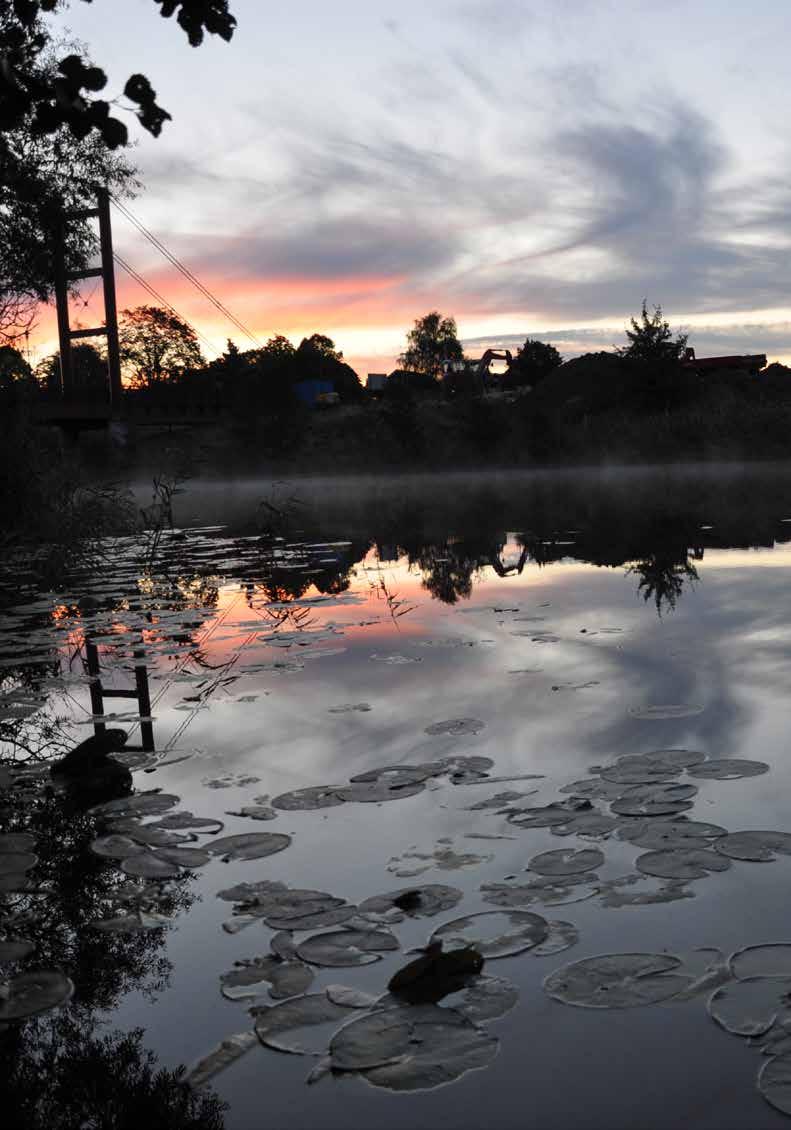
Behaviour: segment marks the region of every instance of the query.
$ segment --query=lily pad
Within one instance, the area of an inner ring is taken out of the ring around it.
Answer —
[[[604,856],[602,852],[595,848],[577,850],[571,849],[558,849],[541,853],[533,858],[528,865],[528,869],[542,875],[556,877],[592,871],[603,864]]]
[[[266,925],[275,930],[304,931],[339,925],[347,921],[357,913],[357,907],[350,904],[327,906],[322,909],[319,904],[313,904],[317,907],[311,911],[311,903],[306,903],[300,908],[289,913],[284,911],[278,906],[277,910],[265,918]]]
[[[331,1066],[337,1070],[361,1070],[372,1085],[398,1091],[430,1089],[455,1080],[470,1070],[487,1066],[498,1052],[498,1040],[478,1027],[459,1011],[428,1004],[376,1011],[353,1021],[336,1033],[330,1044]]]
[[[177,846],[173,847],[160,848],[156,852],[157,857],[175,865],[188,869],[194,869],[206,865],[210,859],[210,855],[208,851],[201,848],[194,848]]]
[[[564,951],[573,946],[579,941],[579,933],[577,929],[572,923],[561,920],[548,921],[549,934],[545,940],[530,951],[531,955],[538,957],[551,956]]]
[[[35,854],[28,852],[9,852],[0,853],[0,878],[23,875],[33,868],[37,862],[38,858]]]
[[[17,1021],[44,1012],[68,1002],[74,991],[74,986],[71,980],[59,971],[49,970],[20,973],[5,983],[4,992],[0,997],[0,1023]]]
[[[672,880],[659,884],[649,884],[641,874],[634,874],[603,882],[600,887],[601,905],[608,908],[618,908],[668,903],[694,897],[695,892],[691,890],[681,881]]]
[[[253,1047],[259,1045],[259,1040],[255,1032],[245,1031],[226,1038],[215,1048],[192,1067],[185,1076],[183,1082],[192,1089],[196,1089],[206,1084],[209,1080],[236,1061]]]
[[[4,940],[0,940],[0,963],[13,962],[20,960],[27,956],[35,950],[34,944],[28,941],[19,939],[8,939]]]
[[[314,786],[294,790],[281,794],[273,799],[271,803],[274,808],[290,811],[312,810],[337,806],[343,803],[342,799],[337,793],[335,786]]]
[[[789,994],[791,990],[791,980],[777,977],[752,977],[734,981],[715,990],[708,1002],[708,1011],[717,1024],[731,1034],[748,1037],[760,1036],[769,1030],[780,1016],[789,1017]]]
[[[766,830],[752,830],[730,833],[719,838],[713,846],[718,853],[731,859],[753,862],[766,862],[773,861],[777,854],[791,855],[791,833]]]
[[[632,821],[622,825],[618,833],[619,838],[646,850],[654,851],[684,848],[701,848],[714,846],[711,841],[718,837],[726,835],[726,830],[718,825],[689,820],[682,818],[675,820],[667,820],[659,818]]]
[[[136,854],[146,851],[145,847],[128,836],[119,834],[112,834],[100,837],[91,841],[90,848],[95,854],[105,858],[118,859],[129,858]]]
[[[291,842],[291,836],[281,833],[245,833],[226,836],[208,843],[205,849],[213,855],[220,855],[225,862],[240,860],[253,860],[267,857],[287,848]]]
[[[619,815],[630,816],[650,816],[673,815],[689,809],[692,805],[690,798],[696,795],[698,790],[695,786],[682,784],[645,784],[631,787],[623,793],[621,798],[611,803],[611,810]]]
[[[733,953],[729,959],[729,966],[734,977],[738,980],[760,977],[771,978],[777,977],[791,979],[791,943],[767,943],[746,947]]]
[[[461,718],[440,721],[425,728],[424,732],[430,735],[440,735],[461,736],[479,733],[485,726],[485,722],[472,718]]]
[[[168,861],[149,851],[145,851],[122,860],[120,866],[122,871],[129,876],[160,880],[177,877],[182,874],[181,866]]]
[[[336,790],[337,796],[343,801],[363,803],[379,803],[401,799],[413,796],[425,790],[423,782],[407,781],[403,783],[396,782],[392,784],[385,780],[383,781],[351,783]]]
[[[237,963],[237,967],[220,977],[222,995],[230,1000],[240,1000],[258,997],[268,988],[269,995],[274,999],[286,999],[305,992],[313,982],[314,973],[307,965],[298,961],[284,961],[272,956],[266,956],[247,962]]]
[[[563,794],[569,794],[576,798],[598,799],[610,801],[616,799],[622,795],[623,791],[622,783],[609,781],[601,777],[598,776],[575,781],[560,788],[559,792]]]
[[[204,833],[216,833],[223,830],[223,822],[212,818],[196,817],[190,812],[183,811],[168,814],[147,825],[148,828],[156,828],[168,830],[193,831]]]
[[[550,829],[553,835],[566,836],[575,835],[583,838],[594,839],[604,839],[610,836],[620,827],[623,822],[620,818],[595,811],[577,813],[568,823],[560,825],[553,824]]]
[[[509,822],[517,826],[527,828],[535,828],[566,824],[579,813],[592,811],[593,807],[590,801],[584,798],[571,797],[566,801],[551,803],[545,806],[524,808],[512,811],[507,818]]]
[[[450,1006],[476,1024],[483,1023],[499,1018],[511,1010],[517,1004],[519,993],[518,988],[506,979],[481,974],[467,987],[462,991],[458,998],[450,998]]]
[[[273,808],[268,805],[253,805],[249,806],[245,806],[238,810],[234,811],[228,810],[226,814],[241,818],[247,818],[259,821],[269,821],[277,818],[278,814]]]
[[[428,884],[421,886],[400,888],[384,894],[370,897],[359,904],[359,914],[389,923],[401,922],[406,917],[414,918],[429,917],[452,908],[463,898],[463,892],[457,888],[440,884]]]
[[[296,951],[300,959],[311,964],[329,967],[354,967],[368,964],[381,960],[382,953],[397,950],[399,946],[397,939],[388,931],[373,929],[346,928],[313,935],[297,945]]]
[[[92,807],[88,811],[93,815],[104,816],[114,820],[129,817],[156,815],[163,814],[180,802],[179,797],[171,794],[153,793],[138,794],[105,802]]]
[[[486,959],[495,959],[514,955],[533,948],[546,940],[549,930],[547,920],[529,911],[509,910],[482,912],[450,921],[437,928],[431,935],[430,942],[441,941],[447,949],[473,948]]]
[[[567,876],[560,880],[534,880],[527,884],[517,885],[505,883],[490,883],[481,885],[482,897],[484,902],[503,907],[519,907],[535,903],[545,906],[555,906],[584,901],[596,895],[600,889],[597,878],[589,874]]]
[[[640,872],[657,877],[684,881],[706,877],[711,872],[722,872],[730,868],[730,861],[713,851],[703,848],[680,848],[676,849],[652,851],[638,856],[635,865]]]
[[[739,759],[712,759],[692,767],[688,771],[690,776],[701,779],[728,780],[738,779],[760,775],[769,771],[769,765],[759,761]]]
[[[325,1027],[330,1024],[335,1025],[350,1015],[350,1008],[330,999],[325,992],[291,998],[275,1005],[259,1007],[252,1010],[255,1020],[255,1031],[262,1044],[279,1051],[294,1054],[307,1054],[321,1051],[326,1046]],[[304,1028],[320,1028],[312,1037],[313,1048],[303,1047],[301,1032]]]
[[[544,982],[544,990],[552,998],[573,1006],[593,1008],[624,1008],[641,1006],[667,1000],[688,986],[690,978],[674,972],[682,966],[680,960],[672,955],[645,953],[618,953],[586,958],[563,967],[548,975]]]
[[[359,703],[349,703],[340,705],[329,709],[328,713],[338,714],[342,714],[358,712],[370,712],[372,708],[369,703],[364,702]]]
[[[765,1100],[776,1109],[787,1115],[791,1115],[791,1055],[786,1054],[775,1056],[765,1062],[759,1071],[757,1083],[758,1089]]]

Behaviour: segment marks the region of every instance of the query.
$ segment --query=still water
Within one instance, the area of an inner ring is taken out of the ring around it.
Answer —
[[[2,1123],[10,1127],[387,1128],[699,1128],[746,1130],[786,1126],[791,1092],[789,880],[791,831],[788,694],[791,683],[791,474],[783,469],[689,468],[669,471],[330,483],[189,483],[176,500],[172,527],[113,544],[48,592],[17,561],[1,578],[0,953],[13,1007],[24,973],[43,970],[60,976],[35,991],[60,1005],[8,1024],[0,1031]],[[438,929],[448,951],[469,940],[487,955],[482,973],[429,1005],[383,997],[391,978]],[[130,770],[51,779],[49,762],[111,727],[129,733],[116,761]],[[178,1068],[193,1068],[233,1036],[229,1065],[189,1091]],[[583,966],[550,976],[571,963],[607,953],[645,956]],[[385,1008],[401,1034],[392,1045],[380,1033]],[[299,1002],[286,1023],[276,1001]],[[39,1007],[29,991],[19,1010]]]

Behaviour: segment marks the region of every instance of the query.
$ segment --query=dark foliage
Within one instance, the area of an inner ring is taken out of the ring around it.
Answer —
[[[552,345],[528,338],[518,352],[508,371],[508,383],[516,387],[530,386],[534,387],[563,363],[563,358],[556,348]]]

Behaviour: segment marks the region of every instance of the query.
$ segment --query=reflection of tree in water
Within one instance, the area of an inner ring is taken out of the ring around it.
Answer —
[[[408,557],[410,566],[417,566],[422,572],[422,586],[436,599],[448,604],[453,604],[471,596],[475,579],[487,567],[503,578],[513,574],[521,574],[528,557],[527,551],[521,552],[517,563],[507,564],[503,559],[503,552],[507,543],[505,534],[500,531],[489,535],[484,531],[473,537],[449,538],[436,544],[412,545],[408,543],[402,547]]]
[[[698,572],[685,550],[683,558],[675,557],[672,552],[656,553],[636,562],[628,567],[627,574],[638,577],[638,591],[646,602],[653,600],[658,614],[662,615],[663,611],[674,611],[686,584],[693,584],[700,579]]]
[[[45,768],[31,765],[22,775],[8,745],[0,755],[0,771],[13,763],[16,770],[11,786],[0,782],[0,813],[4,832],[32,834],[38,862],[16,890],[0,890],[0,937],[27,939],[36,948],[12,968],[16,972],[40,969],[59,969],[75,982],[75,996],[67,1006],[0,1029],[0,1108],[4,1125],[35,1130],[82,1130],[87,1127],[123,1130],[148,1126],[153,1130],[222,1130],[222,1106],[213,1094],[196,1097],[184,1089],[178,1072],[157,1069],[155,1057],[142,1046],[143,1032],[96,1032],[124,995],[136,991],[150,998],[167,989],[171,966],[164,951],[165,927],[129,932],[97,930],[91,923],[123,912],[132,891],[142,885],[130,882],[112,862],[90,851],[91,840],[102,831],[99,820],[85,810],[86,799],[78,793],[55,791]],[[171,918],[189,908],[193,901],[187,876],[151,890],[158,912]],[[126,792],[123,780],[111,791]]]

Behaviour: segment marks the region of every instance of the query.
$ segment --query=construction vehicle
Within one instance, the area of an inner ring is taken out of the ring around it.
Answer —
[[[479,359],[448,362],[444,365],[443,383],[448,391],[453,394],[465,388],[473,390],[477,393],[484,392],[494,383],[490,373],[490,366],[494,360],[504,360],[507,364],[507,370],[511,367],[513,359],[511,351],[505,350],[487,349]]]

